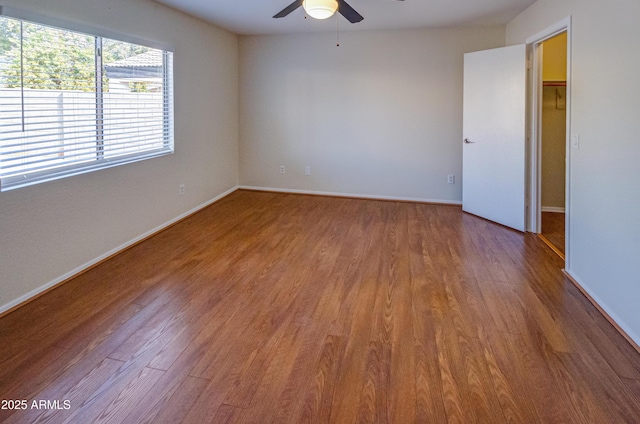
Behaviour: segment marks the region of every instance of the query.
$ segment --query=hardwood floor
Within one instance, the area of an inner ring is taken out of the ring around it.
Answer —
[[[27,400],[27,410],[0,410],[0,421],[10,423],[54,422],[261,423],[352,422],[401,423],[637,423],[640,419],[640,356],[561,273],[562,261],[540,240],[463,213],[459,207],[239,191],[0,319],[0,399]],[[33,400],[59,400],[59,408],[32,409]]]
[[[541,234],[546,240],[549,243],[563,256],[565,255],[565,213],[547,212],[542,212],[542,230]]]

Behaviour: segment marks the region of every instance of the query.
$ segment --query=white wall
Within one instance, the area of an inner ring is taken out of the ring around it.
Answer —
[[[572,87],[571,132],[580,136],[580,148],[570,151],[570,250],[567,270],[635,341],[640,344],[640,205],[640,118],[640,85],[637,81],[640,70],[640,27],[637,22],[640,15],[640,3],[636,0],[612,0],[605,2],[598,0],[540,0],[507,25],[507,44],[522,43],[529,37],[572,14]]]
[[[336,47],[336,33],[257,36],[242,36],[240,42],[240,183],[245,186],[454,202],[461,201],[463,53],[502,46],[505,41],[504,27],[361,32],[341,33],[341,47]],[[456,174],[456,185],[447,185],[447,174]],[[303,175],[307,165],[312,167],[312,176]],[[279,165],[286,165],[286,174],[279,174]]]
[[[0,312],[121,246],[237,186],[238,164],[238,37],[148,0],[5,0],[3,4],[49,16],[85,24],[148,40],[156,41],[174,47],[175,115],[175,151],[172,155],[24,188],[0,194]],[[185,184],[187,190],[183,196],[178,195],[179,184]]]

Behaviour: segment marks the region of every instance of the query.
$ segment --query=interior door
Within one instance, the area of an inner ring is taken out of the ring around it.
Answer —
[[[525,231],[525,160],[526,136],[525,132],[527,67],[526,62],[526,44],[464,54],[463,144],[463,210],[520,231]]]

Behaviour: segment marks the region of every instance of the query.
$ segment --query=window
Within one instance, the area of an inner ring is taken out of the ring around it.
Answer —
[[[0,15],[0,187],[2,191],[77,174],[172,153],[173,149],[173,117],[172,56],[171,52]]]

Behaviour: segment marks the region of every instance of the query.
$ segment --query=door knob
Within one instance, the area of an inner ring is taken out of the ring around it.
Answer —
[[[464,141],[465,144],[469,144],[476,143],[467,138],[465,138]]]

